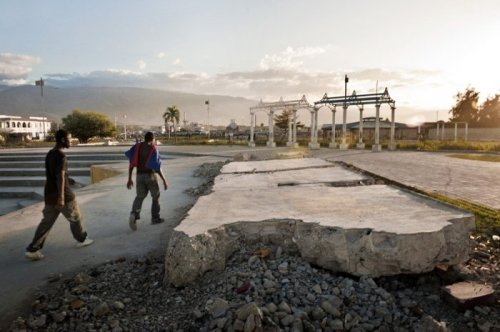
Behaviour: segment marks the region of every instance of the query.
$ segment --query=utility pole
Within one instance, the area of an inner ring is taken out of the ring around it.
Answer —
[[[43,97],[43,92],[44,82],[43,78],[40,78],[40,80],[35,81],[35,85],[38,86],[40,86],[41,90],[41,97]]]
[[[348,76],[346,74],[344,79],[345,85],[344,106],[343,104],[343,114],[342,135],[342,142],[340,145],[340,149],[342,150],[346,150],[348,149],[347,138],[347,127],[346,123],[347,115],[347,107],[348,109],[347,102],[347,84],[349,80]],[[335,130],[332,125],[332,131]]]
[[[207,123],[208,129],[208,137],[210,140],[210,104],[209,100],[206,100],[205,103],[207,105],[208,121],[208,125]]]
[[[127,135],[126,122],[127,116],[126,114],[123,116],[124,120],[124,138],[125,140],[127,139]]]
[[[44,109],[44,102],[43,93],[44,81],[42,77],[41,76],[40,80],[35,81],[35,86],[40,86],[41,92],[40,107],[40,111],[41,115],[45,114]],[[43,122],[43,129],[41,129],[42,132],[45,140],[47,131],[46,124],[47,123]]]

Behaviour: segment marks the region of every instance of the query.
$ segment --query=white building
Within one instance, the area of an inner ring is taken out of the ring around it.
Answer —
[[[45,117],[40,117],[30,116],[26,118],[20,116],[6,115],[0,115],[0,131],[9,133],[10,134],[24,134],[30,139],[37,139],[44,140],[51,129],[51,122]]]

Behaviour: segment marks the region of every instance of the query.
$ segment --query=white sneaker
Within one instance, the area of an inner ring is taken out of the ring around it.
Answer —
[[[39,250],[34,252],[27,251],[25,252],[25,256],[28,260],[29,259],[33,261],[37,261],[40,260],[44,258],[44,256]]]
[[[77,248],[80,248],[85,247],[90,245],[95,241],[93,240],[88,237],[86,237],[86,239],[82,242],[78,242],[76,245]]]
[[[134,231],[138,230],[137,229],[137,226],[136,217],[135,213],[131,213],[129,217],[129,227]]]

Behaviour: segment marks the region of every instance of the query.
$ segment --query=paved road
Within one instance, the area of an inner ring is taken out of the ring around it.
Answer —
[[[344,161],[350,163],[359,168],[416,188],[441,193],[452,197],[465,199],[495,209],[500,209],[500,163],[461,159],[448,157],[449,153],[394,151],[384,151],[380,153],[374,153],[367,151],[358,151],[354,150],[344,151],[323,149],[312,154],[333,161]]]

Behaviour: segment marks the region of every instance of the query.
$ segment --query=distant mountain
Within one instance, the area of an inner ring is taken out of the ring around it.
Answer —
[[[40,88],[35,86],[23,86],[11,87],[0,84],[0,114],[27,116],[45,116],[54,121],[58,121],[75,109],[83,111],[94,111],[107,114],[111,120],[117,119],[117,124],[122,124],[125,120],[127,125],[137,124],[143,126],[159,126],[163,124],[162,115],[168,105],[177,105],[181,112],[181,122],[185,115],[188,122],[195,122],[206,124],[208,120],[207,107],[204,102],[210,99],[210,125],[228,125],[233,118],[237,124],[250,125],[249,107],[256,105],[259,101],[242,98],[218,95],[203,95],[161,90],[127,87],[63,87],[45,86],[43,99],[40,94]],[[427,121],[436,121],[436,111],[418,110],[408,107],[397,105],[396,116],[396,122],[403,122],[416,123]],[[331,123],[331,112],[324,107],[319,114],[319,125]],[[357,108],[349,108],[347,115],[347,122],[358,121],[359,117],[359,112]],[[311,122],[308,110],[303,109],[298,112],[298,120],[307,125]],[[260,111],[257,115],[257,124],[267,124],[267,115]],[[364,117],[375,116],[375,106],[365,107]],[[390,108],[386,105],[382,105],[380,116],[385,118],[390,116]],[[342,112],[337,109],[336,121],[341,124],[342,118]],[[446,110],[441,110],[439,119],[446,119],[448,114]]]
[[[201,95],[169,91],[137,88],[119,87],[81,87],[59,88],[44,86],[44,96],[41,98],[40,87],[30,86],[20,86],[7,88],[1,85],[0,90],[0,114],[26,116],[46,116],[57,122],[76,108],[84,112],[89,110],[107,114],[112,121],[117,117],[117,123],[122,123],[144,125],[163,125],[162,115],[168,105],[176,105],[181,111],[181,122],[184,118],[184,113],[188,122],[207,123],[208,119],[206,100],[210,100],[210,125],[228,125],[231,119],[235,119],[238,124],[250,124],[249,107],[254,106],[258,101],[235,97],[216,95]]]

